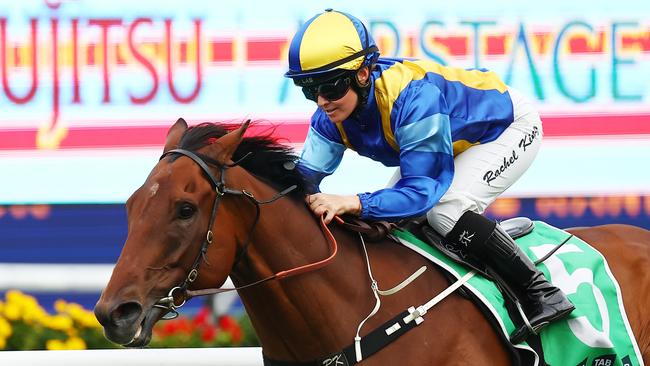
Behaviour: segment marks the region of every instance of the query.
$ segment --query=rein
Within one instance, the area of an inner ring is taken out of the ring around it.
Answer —
[[[288,270],[283,270],[263,279],[242,286],[231,288],[215,288],[196,290],[190,290],[189,286],[197,279],[199,267],[202,260],[208,262],[205,257],[208,247],[212,243],[214,235],[212,230],[214,225],[219,204],[222,198],[226,195],[243,196],[252,202],[256,209],[256,215],[246,241],[233,264],[233,269],[244,256],[251,241],[252,235],[259,220],[260,214],[260,205],[271,203],[285,196],[298,187],[295,185],[291,186],[278,193],[268,200],[260,201],[255,198],[253,194],[244,190],[236,190],[226,187],[225,174],[227,168],[235,166],[249,154],[230,165],[220,164],[207,157],[201,157],[193,152],[183,149],[174,149],[163,153],[160,160],[171,154],[178,154],[188,157],[200,167],[207,177],[216,193],[215,199],[212,207],[208,230],[199,252],[188,274],[181,284],[172,288],[166,297],[159,299],[153,306],[167,311],[161,318],[165,320],[174,319],[179,315],[177,309],[183,306],[189,299],[193,297],[219,293],[247,288],[272,280],[278,280],[319,269],[330,263],[336,255],[338,250],[337,243],[333,235],[320,216],[320,225],[328,241],[331,254],[325,259]],[[212,173],[206,161],[218,166],[221,170],[220,178],[216,179]]]

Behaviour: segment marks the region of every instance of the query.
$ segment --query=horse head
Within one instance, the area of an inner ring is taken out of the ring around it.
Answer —
[[[247,233],[243,223],[251,219],[237,218],[242,201],[224,199],[225,169],[232,165],[232,158],[248,126],[248,122],[220,137],[202,137],[199,149],[175,150],[183,147],[182,139],[188,130],[186,122],[180,118],[169,130],[162,156],[141,187],[136,190],[127,201],[128,235],[109,282],[95,307],[95,315],[104,328],[106,337],[116,343],[128,346],[143,346],[149,343],[154,323],[184,302],[173,289],[202,288],[222,285],[232,269],[238,247]],[[203,167],[191,159],[189,155],[201,156],[200,160],[210,162]],[[236,182],[238,174],[230,174],[228,183]],[[210,268],[199,273],[199,266]],[[219,220],[214,219],[219,210]]]

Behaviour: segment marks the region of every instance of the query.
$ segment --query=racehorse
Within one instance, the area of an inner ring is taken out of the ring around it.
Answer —
[[[293,164],[295,158],[290,149],[268,136],[243,137],[249,122],[238,127],[204,123],[189,129],[180,118],[169,130],[162,157],[142,185],[127,201],[128,236],[110,279],[94,310],[108,340],[130,347],[143,347],[150,341],[153,324],[184,301],[182,292],[221,286],[229,275],[235,285],[258,336],[265,358],[291,363],[311,361],[336,352],[352,343],[358,326],[376,304],[360,236],[335,224],[324,227],[304,203],[306,184]],[[369,358],[362,360],[364,365],[511,365],[511,357],[503,343],[474,303],[455,293],[428,311],[425,321]],[[646,308],[650,293],[650,231],[625,225],[605,225],[591,228],[576,228],[569,231],[591,244],[604,255],[620,285],[631,327],[645,361],[650,361],[650,317]],[[404,246],[387,239],[365,246],[374,277],[381,288],[393,287],[422,266],[430,265],[427,260]],[[383,297],[380,309],[364,326],[364,333],[375,328],[411,306],[423,303],[449,286],[449,281],[436,270],[426,272],[393,296]]]

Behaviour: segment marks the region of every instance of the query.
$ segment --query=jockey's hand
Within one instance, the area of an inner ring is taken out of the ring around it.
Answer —
[[[317,193],[312,195],[308,195],[305,199],[305,201],[314,214],[320,217],[325,213],[324,221],[327,225],[333,219],[335,215],[340,215],[348,213],[359,216],[362,208],[358,195],[351,195],[347,196],[321,193]]]

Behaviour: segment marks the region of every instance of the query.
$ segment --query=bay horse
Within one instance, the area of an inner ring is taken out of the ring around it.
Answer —
[[[160,304],[183,302],[172,289],[198,290],[222,285],[229,275],[238,289],[239,294],[259,338],[265,358],[282,361],[287,365],[314,360],[341,350],[352,343],[358,326],[375,306],[375,301],[364,253],[358,235],[333,224],[329,226],[338,244],[337,252],[332,254],[332,243],[304,202],[306,183],[292,164],[296,158],[291,149],[266,136],[243,137],[249,122],[238,127],[215,124],[203,124],[189,128],[181,118],[169,130],[161,160],[156,164],[144,183],[127,201],[128,235],[111,277],[94,310],[108,340],[130,347],[143,347],[150,341],[153,324],[174,308]],[[455,293],[428,311],[424,322],[362,362],[366,365],[512,365],[512,359],[505,346],[474,303]],[[650,231],[623,225],[606,225],[592,228],[577,228],[569,231],[597,248],[606,258],[622,289],[625,309],[645,362],[650,362],[650,317],[647,306],[650,295]],[[405,247],[387,239],[366,246],[373,274],[381,288],[391,288],[423,266],[432,266],[424,258]],[[362,336],[411,306],[422,304],[449,286],[449,282],[439,271],[427,271],[396,294],[382,298],[381,309],[364,325]],[[299,271],[296,275],[264,281],[283,271],[299,268],[312,263],[321,263],[320,269]],[[203,166],[190,155],[200,158]]]

